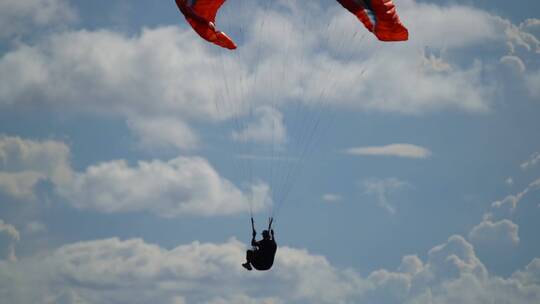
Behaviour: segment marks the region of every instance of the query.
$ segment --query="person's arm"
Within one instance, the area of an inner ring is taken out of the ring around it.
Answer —
[[[273,229],[270,230],[271,234],[271,238],[275,243],[275,239],[274,230]]]
[[[255,241],[256,233],[255,229],[253,227],[252,236],[251,245],[254,246],[258,246],[257,242]]]

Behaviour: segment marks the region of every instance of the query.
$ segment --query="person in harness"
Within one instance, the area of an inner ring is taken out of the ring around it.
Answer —
[[[272,267],[277,249],[277,245],[275,241],[274,231],[271,227],[273,220],[272,218],[269,219],[269,223],[268,230],[264,230],[262,233],[263,240],[257,241],[255,239],[256,235],[256,231],[254,227],[253,217],[252,220],[252,239],[251,241],[252,249],[246,251],[246,262],[242,265],[245,269],[250,270],[254,268],[257,270],[268,270]]]

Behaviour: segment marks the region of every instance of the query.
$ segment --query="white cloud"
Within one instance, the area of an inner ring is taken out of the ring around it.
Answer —
[[[55,141],[35,141],[14,137],[0,136],[0,190],[18,198],[35,198],[34,187],[41,180],[50,181],[57,194],[66,199],[72,206],[83,209],[90,209],[108,213],[122,212],[146,211],[165,217],[174,217],[184,215],[201,215],[206,216],[235,214],[249,210],[250,206],[256,211],[260,210],[272,200],[267,199],[268,186],[260,181],[248,186],[245,193],[219,174],[205,159],[198,157],[179,157],[166,161],[155,160],[151,161],[139,161],[136,166],[130,167],[124,159],[100,163],[90,166],[83,171],[77,172],[72,169],[69,162],[70,150],[64,143]]]
[[[109,302],[124,303],[140,302],[177,303],[276,303],[330,303],[343,302],[348,296],[358,293],[362,289],[361,279],[353,272],[337,270],[324,257],[311,254],[304,250],[280,247],[273,271],[263,273],[247,272],[240,265],[245,255],[245,246],[233,239],[221,244],[192,242],[169,250],[137,239],[123,241],[113,238],[65,245],[45,257],[36,257],[13,264],[0,263],[0,281],[5,288],[0,289],[0,295],[11,303],[41,302],[45,295],[53,299],[68,295],[89,303],[105,303]],[[35,288],[24,291],[14,286],[25,286],[29,284],[40,284]],[[33,272],[25,272],[24,268],[36,267]],[[18,276],[18,280],[13,282],[13,276]]]
[[[354,54],[353,48],[364,50],[363,54],[375,53],[379,60],[367,57],[366,61],[360,64],[366,69],[365,77],[343,77],[337,86],[350,97],[340,96],[342,99],[369,109],[413,114],[452,108],[473,112],[482,112],[488,110],[491,106],[488,100],[492,93],[491,85],[481,80],[480,73],[485,68],[482,62],[473,60],[468,67],[458,65],[450,56],[446,58],[429,56],[418,56],[418,49],[423,49],[427,45],[435,49],[443,49],[451,55],[454,50],[474,48],[484,43],[501,43],[505,38],[500,32],[506,25],[496,18],[480,10],[458,5],[442,6],[411,1],[403,1],[398,5],[401,18],[408,27],[411,34],[408,42],[404,44],[385,45],[378,48],[377,44],[348,42],[346,49]],[[349,73],[353,70],[360,71],[359,65],[349,64],[349,68],[340,65],[339,70],[348,71],[339,74]],[[351,30],[352,22],[339,30],[344,31]],[[427,63],[433,68],[426,70],[420,68]],[[358,56],[359,50],[354,58],[366,58]],[[439,39],[444,32],[445,39]],[[341,88],[341,83],[347,84]]]
[[[527,194],[533,191],[540,189],[540,179],[532,181],[525,189],[515,194],[507,195],[504,199],[495,201],[491,205],[492,208],[490,212],[484,215],[484,220],[494,220],[507,217],[507,216],[511,215],[518,206],[518,205]]]
[[[395,178],[387,178],[385,179],[369,179],[362,182],[363,187],[366,194],[374,195],[377,200],[377,204],[382,208],[392,214],[396,213],[396,207],[389,201],[388,196],[392,193],[403,189],[410,184]]]
[[[419,257],[415,255],[407,255],[402,258],[402,260],[400,266],[398,267],[398,271],[412,275],[416,275],[424,269],[424,267],[423,263]]]
[[[43,175],[37,172],[28,172],[10,173],[0,172],[0,191],[4,192],[16,198],[23,199],[34,199],[34,188],[37,183],[45,178]]]
[[[345,151],[348,154],[354,155],[369,156],[391,156],[409,158],[426,158],[431,155],[431,151],[425,148],[416,145],[408,144],[389,144],[391,145],[379,146],[372,146],[362,147],[350,148]]]
[[[434,42],[434,44],[424,44],[431,47],[446,46],[449,48],[462,47],[472,44],[477,44],[498,38],[498,26],[493,27],[495,22],[494,17],[484,11],[461,5],[438,5],[430,3],[419,3],[413,0],[403,0],[399,7],[399,14],[408,27],[411,34],[409,39],[416,43],[427,41]],[[448,35],[449,41],[441,41],[440,36],[441,30],[446,30],[445,35]],[[449,18],[456,18],[454,24],[444,22]],[[434,26],[430,28],[424,28],[428,24]],[[425,20],[421,20],[422,15],[426,13],[429,15],[423,16]]]
[[[157,117],[155,118],[140,118],[128,120],[128,126],[139,135],[139,139],[141,146],[147,149],[154,149],[164,147],[174,147],[180,149],[193,149],[197,147],[199,143],[198,135],[184,122],[173,118],[161,117]]]
[[[69,157],[70,151],[68,146],[61,142],[52,140],[38,141],[29,140],[15,137],[0,135],[0,189],[9,194],[17,198],[32,198],[34,187],[40,180],[49,180],[54,183],[60,184],[69,181],[72,176],[72,172],[69,162]]]
[[[122,212],[147,211],[165,217],[175,217],[183,215],[200,215],[207,216],[232,214],[247,211],[251,205],[256,212],[265,206],[263,200],[269,188],[265,184],[259,183],[250,186],[249,195],[254,197],[252,201],[229,181],[221,177],[205,159],[198,157],[178,157],[166,162],[158,160],[148,161],[139,161],[136,166],[131,167],[123,160],[106,162],[88,167],[84,172],[76,173],[72,181],[57,185],[57,192],[77,208],[96,210],[107,213]]]
[[[333,203],[337,202],[342,200],[342,196],[338,194],[332,193],[327,193],[322,196],[322,200],[326,202]]]
[[[468,235],[469,240],[478,246],[486,246],[490,248],[502,248],[515,246],[519,244],[520,239],[518,233],[519,233],[519,229],[518,225],[507,219],[505,219],[495,222],[488,220],[484,220],[479,224],[472,228]]]
[[[528,18],[530,19],[526,19],[520,26],[526,29],[535,28],[539,28],[540,30],[540,19],[532,18]]]
[[[206,48],[189,32],[173,27],[162,27],[157,29],[144,29],[139,36],[129,37],[108,30],[90,31],[83,30],[59,33],[44,38],[34,45],[21,45],[0,57],[0,103],[5,106],[27,103],[59,107],[66,113],[88,113],[125,118],[130,121],[128,126],[141,137],[143,143],[164,144],[183,148],[196,146],[196,137],[186,124],[193,120],[213,120],[230,117],[233,107],[218,112],[215,105],[216,87],[223,78],[213,70],[219,65],[220,57],[213,56],[210,49]],[[175,132],[158,132],[161,127]]]
[[[526,266],[525,270],[516,271],[512,276],[512,278],[514,278],[522,282],[527,285],[540,285],[540,258],[535,258]]]
[[[70,23],[76,19],[76,13],[66,0],[2,0],[0,3],[0,38],[29,33],[33,30],[41,29],[46,26],[55,25],[60,25],[64,23]]]
[[[7,247],[8,252],[7,253],[7,260],[12,261],[16,261],[17,257],[15,251],[15,242],[21,241],[20,240],[20,234],[19,232],[13,225],[6,223],[1,219],[0,220],[0,235],[5,233],[9,238],[9,243]]]
[[[3,172],[11,172],[32,171],[39,172],[45,175],[51,176],[51,179],[58,181],[64,181],[69,179],[69,174],[71,171],[69,168],[69,148],[62,142],[52,140],[38,141],[28,140],[16,137],[0,135],[0,165]]]
[[[424,50],[422,63],[422,67],[425,72],[439,72],[437,73],[445,72],[449,72],[452,70],[452,66],[442,58],[440,57],[435,56],[435,54],[429,53],[428,53]]]
[[[537,164],[540,163],[540,153],[536,152],[529,157],[529,159],[522,163],[520,166],[523,170],[529,169],[533,167]]]
[[[536,36],[528,31],[532,30],[536,25],[539,19],[528,19],[524,22],[518,25],[512,25],[509,21],[500,19],[506,25],[504,33],[505,33],[510,49],[510,54],[516,53],[519,49],[523,49],[529,52],[540,53],[540,42]]]
[[[405,0],[399,6],[400,14],[412,33],[410,42],[398,44],[382,44],[369,35],[362,41],[348,37],[365,31],[354,17],[336,4],[329,10],[318,5],[297,7],[300,2],[289,1],[277,3],[278,11],[255,8],[239,20],[243,24],[258,24],[264,13],[265,26],[244,26],[246,42],[240,45],[241,52],[220,53],[212,46],[203,41],[186,26],[143,29],[140,34],[128,36],[107,30],[85,30],[61,32],[28,44],[20,44],[0,57],[0,103],[8,106],[20,103],[44,104],[60,107],[65,111],[98,113],[102,115],[118,115],[131,121],[129,126],[145,140],[181,147],[193,147],[195,136],[186,125],[193,121],[213,121],[227,119],[234,115],[245,115],[246,103],[254,107],[275,104],[278,108],[286,102],[301,101],[307,105],[318,106],[322,103],[361,110],[416,114],[442,110],[450,108],[471,112],[481,112],[489,109],[494,85],[486,81],[485,64],[479,59],[464,65],[455,63],[452,57],[419,56],[417,51],[426,45],[450,53],[492,43],[505,43],[509,38],[531,45],[535,42],[510,23],[480,10],[464,6],[440,6]],[[181,134],[158,132],[156,125],[173,126],[161,119],[183,125]],[[287,47],[287,53],[274,42],[271,37],[278,37]],[[428,70],[418,68],[419,63],[427,60],[432,68]],[[269,121],[280,121],[275,112]],[[330,20],[330,27],[319,20]],[[234,28],[236,20],[228,20]],[[269,138],[258,133],[257,138]],[[188,139],[180,142],[179,136]],[[442,31],[446,39],[440,39]]]
[[[518,56],[510,55],[506,55],[500,58],[501,63],[505,64],[512,69],[517,73],[523,73],[526,71],[526,67],[522,60]]]
[[[494,80],[481,75],[491,69],[502,54],[495,55],[494,59],[474,57],[466,64],[456,52],[470,51],[487,44],[504,45],[510,40],[515,41],[518,37],[530,46],[534,44],[533,36],[525,32],[525,29],[499,17],[471,7],[459,5],[438,5],[410,0],[403,0],[398,6],[400,17],[410,30],[410,40],[405,43],[381,44],[368,34],[366,39],[354,39],[348,36],[353,30],[361,36],[366,34],[356,18],[338,6],[320,11],[316,6],[305,8],[303,13],[316,23],[331,15],[330,27],[317,29],[321,25],[309,24],[307,32],[317,35],[302,40],[308,42],[304,47],[294,48],[292,52],[310,50],[314,60],[306,60],[307,64],[318,67],[313,72],[290,61],[291,70],[305,71],[300,78],[288,74],[285,80],[290,83],[288,93],[304,89],[294,96],[309,100],[317,100],[322,90],[331,105],[344,105],[354,109],[415,114],[451,109],[457,109],[470,112],[483,112],[490,109],[496,86]],[[425,50],[426,46],[445,53],[439,56],[424,51],[419,57],[418,50]],[[295,23],[289,20],[305,20],[301,18],[289,18],[283,22]],[[301,80],[300,87],[292,85],[297,79]],[[289,28],[305,28],[300,23]],[[313,52],[312,49],[322,49],[322,52]],[[443,32],[445,39],[440,39]]]
[[[444,243],[429,250],[426,261],[422,261],[417,255],[404,256],[397,271],[379,269],[364,277],[353,270],[335,267],[324,257],[302,250],[286,247],[279,247],[273,269],[267,272],[247,272],[240,266],[246,247],[235,239],[219,244],[194,242],[168,249],[147,243],[139,239],[121,240],[115,238],[83,242],[65,245],[48,254],[25,258],[15,263],[0,262],[0,296],[11,304],[42,302],[79,301],[76,303],[128,303],[139,302],[178,303],[370,303],[489,303],[499,301],[503,303],[537,303],[540,298],[540,259],[535,259],[526,267],[507,278],[489,274],[485,267],[475,254],[473,246],[460,236],[454,235]]]
[[[232,137],[235,141],[246,142],[252,141],[262,143],[278,145],[279,146],[285,144],[287,137],[287,133],[286,128],[283,122],[283,115],[275,108],[267,106],[261,107],[254,110],[253,116],[257,121],[247,123],[241,130],[233,131]]]
[[[366,302],[375,303],[485,303],[500,301],[507,303],[534,303],[540,296],[539,285],[527,285],[524,281],[511,278],[507,279],[489,274],[485,267],[475,254],[473,246],[460,236],[454,234],[443,244],[436,246],[429,251],[427,261],[423,262],[416,256],[404,256],[397,273],[382,269],[372,273],[369,277],[374,284],[374,288],[368,292]]]
[[[523,74],[523,81],[529,94],[534,100],[538,100],[540,97],[540,70],[534,65],[527,66],[522,59],[525,56],[534,56],[540,54],[540,41],[537,37],[538,33],[540,33],[538,25],[540,21],[539,19],[528,19],[518,25],[514,25],[507,21],[502,20],[506,25],[505,34],[507,38],[507,44],[509,48],[509,54],[501,58],[501,62],[502,62],[508,65],[518,72]]]
[[[467,242],[464,238],[458,235],[454,235],[449,238],[447,243],[434,247],[428,252],[429,262],[426,268],[429,273],[439,279],[448,278],[457,278],[462,275],[469,274],[477,278],[482,279],[486,278],[488,273],[485,267],[480,260],[476,257],[473,246]]]
[[[529,188],[525,188],[524,190],[514,195],[514,194],[507,195],[504,199],[496,201],[492,203],[492,207],[496,208],[500,208],[506,206],[510,210],[514,210],[523,197],[525,195],[529,192]]]
[[[0,231],[1,233],[5,233],[11,238],[16,241],[19,241],[20,239],[20,235],[17,229],[12,225],[5,223],[1,218],[0,221]]]

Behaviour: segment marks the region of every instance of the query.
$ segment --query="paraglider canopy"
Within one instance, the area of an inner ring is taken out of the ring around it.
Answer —
[[[404,41],[408,40],[408,31],[401,22],[397,13],[395,6],[391,0],[337,0],[339,3],[353,14],[360,20],[369,31],[373,32],[378,39],[382,41]]]
[[[357,17],[369,31],[374,33],[377,38],[382,41],[404,41],[408,40],[408,30],[401,22],[392,0],[337,0],[341,5]],[[233,50],[237,48],[233,40],[223,32],[219,31],[215,25],[216,14],[226,0],[175,0],[178,7],[188,22],[197,33],[204,39],[221,47]]]
[[[204,39],[224,48],[231,49],[236,49],[236,44],[224,33],[218,30],[215,26],[215,20],[217,12],[222,5],[227,0],[175,0],[178,7],[188,22],[197,33]]]

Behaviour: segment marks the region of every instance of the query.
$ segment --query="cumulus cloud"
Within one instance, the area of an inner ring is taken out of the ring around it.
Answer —
[[[240,265],[244,257],[245,246],[233,238],[221,244],[194,242],[167,249],[137,239],[121,240],[115,238],[67,244],[48,254],[22,259],[16,263],[0,262],[0,281],[5,288],[0,289],[1,297],[13,304],[22,303],[67,300],[76,300],[80,303],[122,303],[145,302],[174,303],[396,303],[488,303],[499,300],[505,303],[536,303],[540,298],[540,259],[535,259],[526,267],[507,278],[490,275],[483,264],[476,256],[472,245],[460,236],[454,235],[441,245],[436,246],[429,251],[425,262],[415,255],[404,256],[398,270],[379,269],[364,277],[351,269],[345,269],[334,266],[324,257],[304,250],[287,247],[279,247],[273,270],[266,272],[246,272]]]
[[[355,96],[354,102],[359,103],[368,108],[406,113],[420,113],[448,108],[458,108],[465,111],[478,112],[486,111],[491,106],[488,100],[492,93],[491,83],[480,80],[479,74],[486,66],[480,61],[473,61],[467,66],[457,63],[452,57],[453,51],[470,49],[485,43],[493,43],[502,44],[506,42],[506,37],[503,33],[508,24],[502,20],[483,11],[457,5],[441,6],[413,1],[402,1],[399,6],[400,17],[407,25],[412,34],[404,49],[399,45],[377,48],[370,44],[361,46],[367,52],[376,52],[385,64],[371,69],[372,63],[369,59],[363,64],[367,67],[365,75],[366,81],[373,81],[375,87],[365,88],[363,81],[348,89],[355,93],[365,89],[362,95]],[[446,58],[429,53],[418,56],[417,49],[424,49],[426,45],[436,50],[444,50],[448,54]],[[360,49],[360,43],[353,43],[346,45]],[[441,32],[449,39],[440,40]],[[408,62],[402,61],[405,57],[409,58]],[[350,69],[359,69],[352,65]],[[344,88],[343,92],[351,93]],[[373,98],[378,101],[372,104]],[[403,51],[407,54],[402,58]],[[475,87],[481,89],[475,92]],[[345,27],[339,30],[346,31]],[[401,56],[392,56],[399,53]]]
[[[473,246],[462,237],[458,235],[453,235],[446,242],[429,250],[425,263],[414,255],[405,256],[396,272],[383,269],[374,272],[368,277],[373,284],[373,289],[369,290],[366,296],[367,302],[378,303],[465,303],[488,302],[501,298],[510,299],[509,303],[518,303],[529,296],[529,292],[522,292],[512,288],[511,294],[500,295],[498,288],[509,286],[522,286],[524,282],[513,280],[508,280],[498,277],[489,275],[485,267],[476,255]],[[458,287],[468,286],[472,284],[470,288],[459,289]],[[534,298],[539,295],[537,290]],[[529,300],[525,303],[534,303]]]
[[[491,204],[491,211],[484,215],[484,219],[491,220],[503,218],[508,216],[512,214],[526,195],[531,192],[540,189],[540,179],[532,181],[526,188],[521,191],[515,194],[508,194],[505,198],[496,201]]]
[[[509,21],[501,19],[501,22],[505,23],[506,27],[504,32],[508,43],[510,53],[513,54],[517,52],[521,48],[527,51],[536,53],[540,53],[540,42],[536,36],[529,31],[532,30],[537,26],[539,19],[528,19],[522,23],[518,25],[511,24]]]
[[[501,60],[501,63],[505,64],[517,73],[523,73],[526,71],[526,67],[522,60],[517,56],[510,55],[506,55],[506,56],[501,57],[500,62]]]
[[[233,131],[232,137],[235,141],[246,142],[250,141],[269,144],[281,145],[285,144],[287,138],[287,134],[286,128],[283,122],[283,115],[275,108],[267,106],[255,109],[254,114],[256,121],[247,123],[247,125],[242,130]]]
[[[94,31],[83,30],[59,32],[32,43],[21,43],[0,56],[0,104],[7,106],[21,103],[46,104],[74,112],[81,111],[106,115],[118,115],[131,121],[129,126],[143,138],[156,137],[157,141],[175,146],[192,146],[194,137],[185,125],[193,121],[211,122],[245,114],[246,104],[250,103],[254,108],[275,103],[278,107],[287,102],[300,101],[309,106],[324,104],[364,110],[415,114],[452,108],[472,112],[481,112],[490,108],[489,97],[493,90],[491,84],[485,82],[484,64],[478,60],[465,65],[457,65],[452,59],[425,55],[419,58],[416,50],[428,45],[435,49],[445,49],[447,53],[491,43],[506,42],[505,29],[515,27],[511,23],[474,8],[458,5],[440,6],[407,0],[400,3],[400,13],[413,34],[407,44],[382,44],[369,35],[364,39],[349,39],[359,31],[364,31],[354,17],[337,5],[329,10],[316,4],[299,8],[299,1],[281,1],[273,9],[253,8],[252,13],[230,23],[255,24],[264,18],[265,26],[244,26],[245,33],[240,47],[243,51],[219,54],[214,47],[204,42],[187,27],[156,27],[130,36],[103,29]],[[155,131],[161,126],[172,126],[171,119],[182,122],[181,134],[171,134]],[[265,118],[258,124],[280,121],[278,114],[260,110]],[[278,37],[287,45],[287,52],[273,43]],[[418,62],[427,60],[432,69],[418,69]],[[519,36],[520,40],[532,44],[531,38]],[[187,143],[177,141],[179,136],[187,138]],[[444,42],[440,38],[440,32],[445,32]],[[268,138],[257,131],[258,138]],[[331,25],[320,21],[324,18]]]
[[[148,161],[139,161],[136,166],[131,167],[123,160],[106,162],[88,167],[85,171],[76,173],[70,182],[57,185],[57,192],[74,206],[78,208],[96,210],[107,213],[122,212],[147,211],[165,217],[174,217],[184,215],[202,215],[207,216],[232,214],[249,210],[250,205],[256,211],[264,207],[264,198],[268,189],[267,185],[259,183],[250,186],[249,192],[252,200],[229,181],[221,177],[205,159],[198,157],[178,157],[167,162],[158,160]]]
[[[521,27],[528,29],[533,28],[535,28],[540,29],[540,19],[532,18],[527,18],[522,24],[521,22]]]
[[[220,83],[220,74],[213,71],[221,58],[212,55],[211,51],[193,37],[191,32],[182,31],[174,27],[162,27],[157,29],[144,29],[137,37],[129,37],[108,30],[90,31],[83,30],[58,33],[45,38],[35,45],[22,45],[0,57],[0,104],[6,106],[24,103],[60,107],[67,113],[87,113],[125,118],[130,128],[140,137],[143,144],[154,144],[184,148],[196,147],[197,137],[186,124],[193,120],[213,120],[230,117],[234,107],[223,109],[218,113],[215,106],[215,83]]]
[[[524,190],[516,194],[512,194],[508,195],[504,198],[502,200],[498,200],[492,203],[492,207],[497,208],[506,207],[510,210],[514,210],[523,197],[529,192],[529,188],[525,188]]]
[[[0,218],[0,232],[5,233],[11,238],[16,241],[19,241],[20,239],[20,235],[17,229],[12,225],[6,223],[2,220]]]
[[[15,251],[15,242],[21,241],[20,240],[20,234],[19,232],[13,225],[6,223],[1,219],[0,220],[0,236],[1,234],[5,234],[7,235],[9,239],[9,243],[7,249],[8,250],[7,255],[7,260],[12,261],[16,261],[17,257]]]
[[[23,199],[30,199],[34,198],[34,188],[37,183],[44,178],[42,175],[36,172],[30,172],[8,173],[0,172],[0,191],[4,192],[16,198]]]
[[[505,26],[504,35],[505,33],[508,49],[508,54],[501,57],[500,61],[523,77],[522,82],[530,95],[533,99],[537,100],[540,96],[540,73],[537,66],[530,64],[531,60],[523,60],[529,58],[526,56],[535,56],[540,54],[540,41],[537,37],[540,20],[536,19],[528,19],[517,25],[515,25],[506,20],[500,20]]]
[[[422,65],[423,71],[430,72],[449,72],[452,70],[452,66],[442,58],[441,57],[437,57],[435,54],[424,51],[422,61]]]
[[[50,181],[55,192],[75,208],[96,210],[107,213],[145,211],[165,217],[174,217],[182,215],[202,215],[206,216],[235,214],[251,209],[258,211],[271,201],[267,199],[268,186],[261,181],[247,186],[244,192],[219,174],[205,159],[198,157],[179,157],[166,161],[157,160],[149,161],[139,161],[136,166],[129,166],[125,160],[118,160],[100,163],[90,166],[83,171],[78,172],[72,169],[69,162],[70,150],[64,143],[56,141],[35,141],[16,137],[0,136],[0,190],[18,198],[35,198],[34,187],[40,180]]]
[[[172,147],[185,150],[186,149],[193,149],[197,147],[199,142],[197,134],[184,122],[173,118],[161,117],[153,117],[149,118],[140,118],[128,120],[128,125],[139,137],[139,141],[142,147],[148,149],[154,149],[166,147]]]
[[[69,2],[64,0],[3,0],[0,4],[0,38],[11,37],[9,36],[25,34],[33,30],[52,25],[59,25],[72,22],[77,19],[77,14],[69,4]]]
[[[416,145],[408,144],[389,144],[391,145],[379,146],[373,146],[350,148],[346,150],[345,149],[345,153],[352,155],[369,156],[391,156],[407,158],[426,158],[431,155],[431,151],[425,148]]]
[[[514,278],[522,282],[527,285],[539,285],[540,283],[540,258],[536,258],[528,264],[524,270],[520,270],[515,272],[512,276],[512,278]]]
[[[9,194],[17,198],[32,198],[34,195],[34,187],[40,180],[48,180],[54,183],[61,184],[69,181],[72,176],[72,170],[69,162],[70,150],[68,146],[61,142],[52,140],[38,141],[23,139],[19,137],[15,137],[0,135],[0,189]]]
[[[284,303],[292,301],[299,303],[331,303],[342,302],[349,296],[362,290],[361,280],[353,272],[341,271],[332,266],[324,257],[311,254],[304,250],[282,247],[278,251],[274,270],[266,273],[246,272],[240,265],[245,254],[245,246],[235,239],[219,244],[194,242],[168,250],[145,242],[139,239],[121,240],[114,238],[64,245],[45,258],[35,257],[16,264],[0,264],[0,280],[5,288],[0,289],[3,298],[13,303],[22,303],[19,297],[31,302],[41,302],[45,292],[50,299],[68,295],[92,303],[104,303],[113,301],[117,303],[130,303],[134,301],[168,303]],[[28,284],[32,283],[43,284],[35,289],[18,294],[13,284]],[[18,274],[30,265],[40,266],[33,272]],[[11,281],[13,275],[23,275],[17,282]]]
[[[482,263],[476,256],[473,246],[462,237],[458,235],[455,235],[450,237],[446,243],[433,248],[428,252],[429,262],[427,266],[428,271],[437,278],[456,278],[464,274],[468,274],[480,279],[486,278],[488,273],[485,267]]]
[[[453,54],[491,43],[535,46],[533,36],[524,33],[536,23],[532,20],[521,26],[474,8],[457,5],[442,6],[405,0],[399,6],[400,14],[413,34],[406,44],[382,44],[369,35],[363,40],[358,33],[367,34],[354,17],[336,4],[328,8],[316,3],[306,6],[300,1],[281,1],[271,8],[264,9],[258,4],[250,4],[250,14],[243,14],[238,18],[222,18],[232,28],[241,29],[239,52],[219,53],[214,46],[202,41],[189,27],[167,26],[143,29],[138,33],[128,35],[105,29],[95,30],[68,30],[48,35],[31,42],[17,44],[0,56],[0,106],[15,107],[23,103],[34,105],[61,108],[64,113],[88,113],[126,118],[128,127],[139,137],[141,146],[152,149],[166,147],[193,149],[199,146],[200,141],[193,126],[201,122],[210,123],[248,115],[248,109],[255,109],[255,120],[233,133],[233,140],[283,143],[288,140],[282,114],[292,102],[313,109],[325,105],[361,111],[373,111],[415,114],[452,109],[470,112],[486,112],[490,107],[495,85],[486,72],[490,63],[477,59],[467,63],[458,62]],[[398,154],[404,157],[428,157],[429,151],[419,149]],[[65,2],[50,0],[32,0],[47,3],[55,7]],[[425,49],[426,44],[435,51],[425,51],[419,56],[417,49]],[[287,48],[286,52],[274,42],[279,39]],[[513,56],[501,61],[517,63]],[[533,75],[531,79],[530,86],[535,91]],[[445,32],[444,42],[440,38],[440,32]],[[444,48],[444,54],[435,54]]]
[[[520,239],[518,234],[519,230],[519,226],[508,219],[505,219],[495,222],[488,220],[484,220],[479,224],[473,227],[468,236],[469,240],[478,246],[484,246],[490,248],[502,248],[515,246],[519,244]]]
[[[374,195],[376,197],[378,206],[384,209],[388,212],[392,214],[396,213],[396,207],[389,201],[388,196],[392,193],[403,189],[410,184],[395,178],[387,178],[385,179],[369,179],[362,182],[362,185],[366,194]]]

